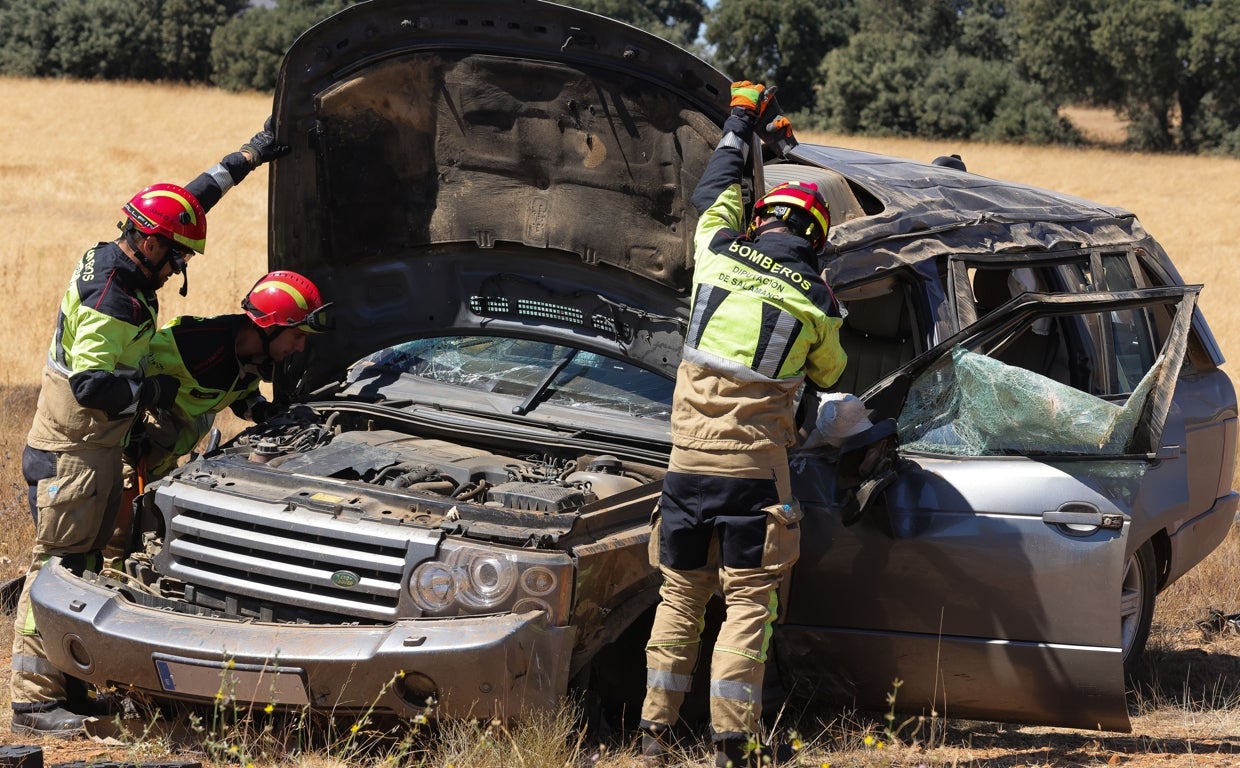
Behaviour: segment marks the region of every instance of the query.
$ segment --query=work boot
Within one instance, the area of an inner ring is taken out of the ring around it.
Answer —
[[[727,739],[716,742],[715,763],[716,768],[750,768],[748,740],[743,739]]]
[[[670,734],[670,727],[663,724],[654,724],[648,723],[642,725],[642,743],[640,757],[640,764],[646,768],[658,768],[668,762],[670,755],[668,741]]]
[[[782,744],[775,748],[759,742],[740,738],[716,741],[715,768],[768,768],[787,764],[791,759],[793,751],[790,745]]]
[[[88,716],[76,714],[58,706],[52,709],[40,711],[22,712],[14,711],[12,715],[11,730],[14,734],[25,736],[40,736],[60,738],[67,738],[84,734],[84,722]]]

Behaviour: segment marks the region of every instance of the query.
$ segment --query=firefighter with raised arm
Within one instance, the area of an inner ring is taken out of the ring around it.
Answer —
[[[664,759],[697,663],[706,602],[721,587],[727,611],[710,662],[710,713],[717,767],[759,765],[771,758],[760,742],[762,683],[772,623],[777,619],[780,581],[799,555],[800,508],[791,493],[787,455],[796,438],[795,397],[806,376],[823,389],[837,381],[847,360],[837,335],[842,322],[838,305],[818,266],[831,221],[827,203],[815,184],[792,182],[773,187],[755,203],[752,220],[746,222],[741,180],[754,131],[780,152],[795,144],[791,129],[763,85],[742,81],[731,85],[731,111],[718,144],[691,198],[700,215],[696,231],[690,321],[676,380],[671,420],[672,452],[651,540],[651,561],[662,571],[661,599],[647,647],[647,692],[642,710],[643,754],[649,764]]]

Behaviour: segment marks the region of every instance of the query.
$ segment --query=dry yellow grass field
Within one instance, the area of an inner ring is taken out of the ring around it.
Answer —
[[[20,454],[57,306],[76,260],[95,241],[114,239],[121,205],[141,187],[163,180],[184,184],[258,131],[270,109],[269,95],[229,94],[207,88],[0,79],[0,233],[0,278],[5,289],[0,369],[0,577],[23,571],[31,535],[20,472]],[[1132,696],[1135,733],[1129,736],[973,723],[942,724],[929,743],[889,745],[880,752],[865,737],[881,735],[882,721],[844,714],[805,736],[813,741],[800,763],[863,766],[1230,765],[1240,753],[1240,640],[1233,633],[1206,637],[1195,626],[1212,606],[1230,613],[1240,611],[1240,536],[1233,534],[1222,548],[1160,598],[1149,654],[1149,684]],[[960,153],[972,173],[1059,190],[1133,211],[1169,251],[1186,281],[1206,283],[1200,302],[1232,366],[1240,365],[1240,308],[1229,297],[1240,290],[1235,257],[1240,234],[1240,160],[1132,154],[1099,148],[1065,149],[846,137],[803,133],[800,138],[927,161],[941,154]],[[241,294],[266,270],[266,169],[258,170],[211,211],[207,253],[192,262],[188,298],[179,297],[175,279],[161,294],[161,317],[236,311]],[[451,752],[434,764],[517,765],[501,755],[494,763]],[[61,759],[100,759],[98,747],[58,748]],[[7,731],[7,689],[0,688],[0,743],[16,743]],[[594,761],[601,766],[634,766],[632,755],[610,754]],[[0,625],[0,648],[7,648],[9,627]],[[1095,130],[1114,130],[1104,115]],[[571,754],[571,762],[590,761],[590,755]],[[292,756],[272,764],[291,764]]]

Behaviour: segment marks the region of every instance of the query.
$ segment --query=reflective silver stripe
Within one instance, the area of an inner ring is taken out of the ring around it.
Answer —
[[[692,676],[647,668],[647,687],[679,692],[688,692],[691,688]]]
[[[728,680],[712,680],[710,686],[710,696],[716,698],[725,698],[745,702],[751,702],[755,701],[753,686],[744,682]]]
[[[787,312],[781,312],[767,344],[760,357],[755,368],[758,372],[771,378],[776,378],[779,373],[778,369],[781,362],[785,358],[792,341],[790,334],[798,325],[797,319]]]
[[[714,286],[703,283],[697,288],[698,292],[695,299],[687,336],[687,345],[692,348],[696,348],[704,331],[705,323],[704,315],[711,303],[710,298],[714,291],[719,290]]]
[[[134,379],[127,379],[133,398],[130,404],[119,413],[119,415],[133,415],[137,413],[139,409],[141,390],[141,382]],[[117,373],[121,373],[119,370]]]
[[[706,352],[686,346],[682,351],[682,358],[712,370],[724,373],[740,381],[758,381],[774,385],[789,391],[795,391],[800,385],[805,377],[801,374],[785,379],[777,379],[763,375],[744,364],[733,361],[711,352]]]
[[[742,140],[736,133],[730,132],[723,135],[717,145],[716,150],[723,148],[732,148],[741,150],[743,157],[747,157],[749,149],[748,143]]]
[[[220,189],[220,193],[225,193],[233,187],[233,180],[231,175],[222,163],[218,163],[208,170],[207,174],[212,177]]]
[[[67,378],[72,374],[72,370],[70,369],[60,361],[49,351],[47,362],[48,368],[54,372],[59,374]],[[57,340],[55,347],[59,350],[60,346]]]
[[[59,310],[58,313],[52,346],[49,350],[49,363],[54,360],[55,365],[52,365],[53,370],[58,370],[57,366],[68,372],[68,369],[64,359],[65,355],[63,344],[65,317],[63,310]],[[66,371],[65,376],[69,375]]]
[[[19,673],[49,676],[57,676],[61,674],[48,660],[36,656],[17,654],[12,657],[12,670]]]

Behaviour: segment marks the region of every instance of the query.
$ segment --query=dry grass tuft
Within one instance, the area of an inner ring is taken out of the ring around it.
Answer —
[[[33,542],[33,531],[27,498],[27,487],[22,474],[22,453],[38,395],[38,386],[33,383],[6,387],[0,386],[0,583],[25,572]]]

